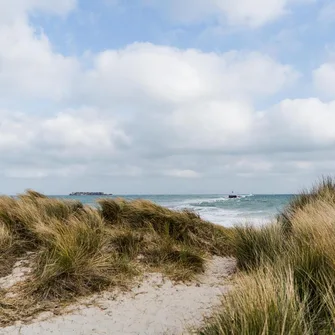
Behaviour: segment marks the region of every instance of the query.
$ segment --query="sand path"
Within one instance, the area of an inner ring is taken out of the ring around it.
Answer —
[[[187,285],[183,284],[174,285],[170,280],[165,279],[159,274],[151,274],[145,275],[144,280],[130,291],[124,294],[107,292],[101,295],[93,297],[85,303],[72,306],[72,310],[66,314],[56,316],[49,312],[42,313],[29,324],[16,325],[0,329],[0,335],[18,334],[25,335],[42,335],[46,334],[65,335],[69,334],[84,335],[101,335],[105,334],[122,335],[138,334],[149,335],[154,334],[175,335],[187,333],[190,327],[196,327],[200,325],[205,317],[210,315],[212,310],[219,305],[221,296],[229,290],[230,286],[227,279],[235,270],[235,261],[230,258],[215,257],[208,265],[206,272],[200,277],[198,282]]]

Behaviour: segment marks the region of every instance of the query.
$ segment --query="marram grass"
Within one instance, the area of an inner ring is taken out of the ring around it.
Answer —
[[[38,311],[50,301],[60,303],[77,296],[89,294],[116,286],[123,287],[142,271],[160,271],[176,280],[189,280],[204,270],[206,259],[213,255],[234,255],[240,271],[234,282],[234,288],[223,300],[222,306],[198,333],[202,334],[261,335],[274,334],[335,334],[335,182],[328,177],[312,189],[294,198],[278,217],[278,222],[260,227],[244,226],[226,229],[202,220],[197,214],[187,211],[173,211],[143,200],[127,201],[123,199],[100,199],[98,209],[84,207],[81,203],[50,199],[34,191],[29,191],[16,199],[0,196],[0,276],[6,275],[15,261],[29,253],[33,271],[27,281],[17,288],[17,296],[9,300],[2,294],[1,323],[6,324]],[[19,305],[24,295],[26,303]]]
[[[228,242],[230,230],[212,224],[203,220],[191,211],[173,211],[143,200],[127,201],[120,199],[101,199],[98,203],[100,208],[91,208],[76,201],[68,201],[57,199],[51,199],[35,191],[29,190],[15,199],[8,197],[0,197],[0,276],[8,275],[15,261],[28,256],[33,270],[27,280],[15,288],[17,294],[12,298],[5,298],[5,292],[0,292],[3,301],[0,310],[0,323],[5,324],[36,311],[36,306],[45,306],[51,302],[58,304],[79,296],[86,295],[113,287],[126,287],[134,277],[144,271],[159,271],[175,280],[191,280],[196,275],[204,271],[206,259],[213,255],[225,255],[231,253]],[[21,302],[23,298],[27,302],[23,310]]]
[[[284,210],[277,223],[271,225],[259,227],[246,226],[235,228],[234,253],[240,269],[247,272],[241,272],[239,278],[236,282],[235,289],[223,299],[222,309],[198,332],[203,335],[224,334],[258,335],[287,334],[335,334],[335,247],[335,183],[330,178],[326,178],[309,192],[305,191],[299,196],[295,197],[292,201]]]

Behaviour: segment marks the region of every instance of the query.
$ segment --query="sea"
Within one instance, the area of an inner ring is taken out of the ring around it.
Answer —
[[[273,221],[278,213],[288,204],[293,195],[242,195],[238,198],[229,199],[227,195],[212,194],[214,195],[114,195],[109,197],[114,198],[121,197],[129,200],[140,199],[146,199],[163,206],[175,210],[189,209],[198,213],[204,219],[217,224],[227,227],[246,223],[260,225]],[[83,203],[97,207],[96,200],[102,197],[92,196],[52,196],[58,198],[79,200]]]

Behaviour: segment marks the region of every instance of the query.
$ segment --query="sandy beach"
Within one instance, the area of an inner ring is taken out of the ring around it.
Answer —
[[[59,315],[54,315],[52,311],[42,313],[26,324],[19,322],[12,326],[0,329],[0,335],[26,335],[59,334],[94,335],[112,334],[119,335],[141,334],[145,335],[156,334],[173,335],[190,333],[193,327],[199,327],[202,323],[220,303],[222,295],[226,293],[230,287],[229,277],[235,272],[235,260],[231,258],[215,257],[208,263],[206,271],[196,281],[189,284],[175,284],[158,273],[145,274],[142,279],[138,281],[129,292],[123,293],[115,291],[92,296],[70,306]],[[20,275],[20,270],[17,266],[14,274],[7,277],[7,282],[2,281],[2,286],[9,286],[25,276]],[[23,268],[26,273],[27,268]]]

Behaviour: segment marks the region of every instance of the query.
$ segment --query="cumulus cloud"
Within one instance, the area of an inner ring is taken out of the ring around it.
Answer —
[[[176,149],[189,150],[207,150],[212,151],[237,150],[238,147],[244,147],[249,139],[253,124],[253,110],[248,104],[244,104],[237,101],[221,100],[212,100],[190,105],[175,109],[171,115],[170,124],[171,130],[175,135],[169,144]]]
[[[2,102],[10,102],[16,99],[23,99],[32,100],[37,98],[42,99],[50,99],[58,101],[71,94],[72,80],[75,76],[78,70],[79,65],[77,59],[70,57],[66,57],[54,51],[50,42],[42,30],[38,30],[30,24],[28,18],[29,13],[39,11],[57,15],[62,15],[67,13],[74,9],[76,5],[76,0],[62,0],[58,1],[44,0],[14,0],[9,2],[3,1],[0,2],[0,88],[2,96]]]
[[[135,43],[121,50],[111,50],[103,52],[95,56],[93,68],[85,74],[85,79],[81,89],[94,93],[90,95],[99,99],[95,102],[113,98],[119,100],[137,99],[138,100],[149,99],[153,101],[163,101],[167,103],[183,103],[192,101],[219,98],[223,99],[240,98],[244,99],[274,94],[287,85],[293,83],[299,74],[291,67],[279,63],[267,56],[256,52],[243,52],[233,51],[225,53],[207,53],[192,49],[183,50],[165,46],[158,46],[148,43]]]
[[[243,154],[249,151],[262,156],[270,151],[283,152],[295,141],[298,148],[313,144],[321,146],[332,144],[333,137],[330,125],[334,104],[327,105],[317,100],[287,100],[268,110],[256,111],[254,104],[258,98],[273,95],[293,84],[299,74],[291,67],[277,62],[268,56],[253,52],[206,53],[191,49],[183,50],[170,47],[136,43],[123,49],[106,51],[92,56],[92,68],[81,71],[79,60],[58,56],[48,48],[48,54],[56,59],[52,60],[54,73],[64,73],[59,82],[51,73],[43,73],[47,81],[39,87],[34,83],[18,87],[30,97],[35,93],[50,100],[57,98],[71,105],[81,103],[92,107],[62,110],[49,116],[3,113],[3,130],[0,135],[0,149],[9,162],[15,166],[15,158],[12,154],[13,150],[23,158],[28,166],[23,176],[29,176],[34,169],[41,178],[49,174],[64,175],[70,171],[67,167],[77,164],[85,166],[86,173],[96,173],[106,175],[120,175],[121,171],[128,175],[164,175],[181,178],[193,178],[203,176],[210,169],[208,164],[198,171],[201,159],[197,155],[216,155]],[[261,157],[259,162],[255,161],[252,166],[258,166],[260,171],[271,170],[271,166]],[[252,169],[244,160],[229,160],[241,174],[241,165]],[[66,88],[63,94],[49,96],[48,92],[58,92],[47,86],[48,82],[56,87]],[[71,69],[75,68],[75,75],[63,70],[63,64],[72,63]],[[186,156],[193,155],[195,159],[169,159],[168,156]],[[16,168],[5,175],[18,176]],[[219,161],[227,167],[227,157]],[[59,168],[55,170],[52,165],[60,162]],[[102,160],[106,169],[97,166]],[[43,45],[44,41],[37,41],[38,46]],[[312,114],[316,108],[320,114]],[[40,79],[36,70],[36,80]]]
[[[271,110],[274,115],[270,114],[269,118],[272,123],[284,136],[286,132],[291,137],[291,141],[298,141],[301,145],[314,146],[327,146],[335,144],[335,133],[332,126],[335,121],[335,101],[330,101],[329,103],[325,103],[315,98],[306,99],[285,100]]]
[[[57,100],[63,99],[69,94],[71,94],[72,84],[72,80],[75,76],[79,66],[76,59],[58,54],[54,52],[46,36],[42,33],[36,34],[33,28],[20,20],[8,25],[0,26],[0,88],[3,96],[10,100],[16,97],[31,99],[37,98]]]
[[[107,117],[103,119],[93,110],[79,109],[81,110],[67,110],[48,117],[35,117],[1,111],[0,152],[2,158],[0,168],[5,176],[25,178],[33,175],[36,170],[35,178],[41,178],[54,175],[61,176],[66,176],[86,171],[91,174],[96,167],[107,162],[112,162],[117,159],[121,148],[126,148],[130,143],[128,136],[121,130],[113,119]]]

